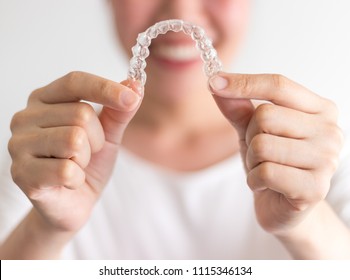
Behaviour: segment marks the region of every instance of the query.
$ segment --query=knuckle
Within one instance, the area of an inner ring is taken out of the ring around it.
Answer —
[[[319,127],[320,133],[320,138],[321,136],[323,140],[322,149],[323,147],[323,152],[327,154],[327,156],[332,155],[330,156],[334,155],[338,156],[343,146],[345,141],[343,132],[341,128],[335,124],[331,123],[331,124],[327,123]]]
[[[255,118],[258,126],[262,131],[267,132],[269,128],[271,119],[273,118],[273,115],[275,111],[275,106],[271,104],[265,103],[267,104],[262,104],[257,107],[255,113]]]
[[[333,151],[325,151],[319,155],[318,165],[318,169],[321,170],[326,171],[328,175],[328,171],[333,175],[337,169],[339,164],[339,159],[338,154]]]
[[[80,81],[83,74],[83,72],[79,71],[73,71],[71,72],[70,72],[63,77],[64,84],[67,89],[71,89],[77,86],[75,85]]]
[[[8,148],[9,154],[10,154],[12,158],[14,158],[18,151],[18,146],[19,146],[17,137],[15,136],[13,136],[9,139],[8,144]]]
[[[344,144],[344,135],[342,130],[339,126],[335,125],[332,125],[329,129],[329,131],[328,136],[329,134],[332,138],[334,142],[334,143],[337,147],[337,148],[338,153],[343,146]]]
[[[249,172],[247,175],[246,181],[248,186],[252,189],[254,189],[256,186],[255,182],[254,177],[252,174],[252,172]]]
[[[339,161],[338,157],[334,156],[330,156],[325,159],[325,165],[324,163],[325,168],[327,168],[333,175],[337,169],[339,165]]]
[[[76,169],[74,163],[70,160],[65,160],[61,163],[59,164],[57,172],[58,181],[63,185],[66,186],[71,186],[73,179],[76,173]]]
[[[39,95],[41,94],[42,88],[38,88],[31,92],[30,96],[29,94],[27,105],[28,104],[39,99]]]
[[[13,160],[11,166],[10,171],[13,182],[23,190],[28,196],[27,191],[27,189],[35,189],[37,186],[35,181],[34,179],[34,183],[31,177],[30,179],[31,174],[29,173],[28,172],[28,168],[27,168],[31,163],[26,160],[26,158],[20,158],[22,159]]]
[[[269,162],[264,162],[259,165],[258,176],[260,181],[262,185],[267,186],[274,180],[274,170],[272,164],[268,163]]]
[[[240,76],[235,82],[235,86],[242,92],[249,92],[250,90],[250,85],[248,76],[243,74],[244,75],[240,75]]]
[[[283,75],[279,74],[272,74],[271,77],[273,86],[277,89],[282,90],[283,90],[288,87],[288,86],[290,82],[288,78]]]
[[[268,150],[269,144],[269,142],[266,135],[264,134],[259,134],[255,136],[254,136],[251,142],[250,147],[254,157],[260,161],[263,161],[267,159],[267,156],[269,152]]]
[[[82,72],[78,71],[72,71],[70,72],[63,77],[65,78],[67,83],[70,84],[68,83],[72,83],[74,84],[78,78],[79,80],[82,74]]]
[[[13,116],[10,123],[10,128],[11,132],[13,132],[19,127],[23,124],[24,120],[26,119],[24,115],[25,115],[24,110],[17,112],[16,112]]]
[[[98,89],[100,89],[96,92],[99,94],[101,94],[108,97],[109,96],[113,93],[115,88],[115,84],[111,81],[107,80],[100,80],[98,85]]]
[[[257,177],[254,173],[255,172],[249,172],[247,175],[246,181],[248,186],[249,186],[252,191],[255,191],[253,190],[260,188],[258,187],[263,187],[263,186]]]
[[[66,149],[72,153],[73,154],[77,153],[82,147],[84,145],[86,134],[83,128],[77,126],[73,126],[71,127],[70,127],[65,138],[66,140]]]
[[[329,99],[325,98],[323,98],[325,102],[325,107],[328,114],[329,115],[330,115],[332,119],[338,119],[339,111],[337,104],[333,101]]]
[[[331,157],[339,157],[340,152],[343,147],[345,139],[342,129],[337,125],[333,123],[324,123],[319,125],[317,129],[317,133],[315,136],[316,143],[315,148],[318,149],[317,153],[321,158],[322,160]]]
[[[21,184],[21,176],[22,178],[21,171],[21,167],[20,169],[18,163],[14,162],[13,161],[10,169],[12,179],[19,187]]]
[[[88,104],[83,102],[81,102],[77,104],[75,111],[73,114],[73,123],[84,126],[90,122],[93,118],[95,114],[95,112],[92,107]]]

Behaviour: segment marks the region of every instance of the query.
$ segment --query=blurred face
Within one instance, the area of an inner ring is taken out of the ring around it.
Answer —
[[[145,1],[135,0],[112,0],[113,11],[119,38],[122,45],[129,57],[131,56],[131,48],[135,44],[138,33],[145,31],[148,27],[161,20],[174,19],[180,19],[191,22],[204,28],[207,34],[211,38],[220,58],[225,65],[230,63],[235,53],[246,27],[249,7],[249,0],[149,0]],[[147,59],[147,66],[146,71],[147,75],[146,92],[157,98],[166,98],[172,101],[195,92],[206,90],[207,80],[202,70],[203,65],[193,40],[183,33],[168,32],[153,39],[150,48],[150,55]]]

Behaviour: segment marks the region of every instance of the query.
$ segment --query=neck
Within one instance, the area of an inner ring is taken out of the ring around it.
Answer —
[[[236,132],[219,110],[207,88],[195,93],[188,91],[186,96],[166,95],[152,95],[151,91],[146,91],[144,99],[140,108],[124,133],[123,142],[124,147],[141,157],[162,166],[176,170],[183,171],[190,171],[202,169],[220,161],[238,152],[238,137]]]

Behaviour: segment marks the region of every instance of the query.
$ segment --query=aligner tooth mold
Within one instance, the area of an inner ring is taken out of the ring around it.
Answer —
[[[172,19],[159,22],[150,27],[144,32],[138,34],[137,43],[132,48],[133,57],[131,59],[128,74],[128,80],[132,82],[136,80],[140,81],[143,89],[146,82],[146,74],[144,70],[147,64],[145,59],[150,55],[149,49],[152,39],[156,38],[159,34],[164,34],[170,31],[177,32],[181,31],[190,36],[196,43],[196,47],[200,52],[200,56],[204,64],[203,69],[205,74],[209,78],[219,72],[222,68],[222,64],[217,55],[217,53],[212,44],[212,40],[206,36],[204,29],[191,23],[176,19]]]

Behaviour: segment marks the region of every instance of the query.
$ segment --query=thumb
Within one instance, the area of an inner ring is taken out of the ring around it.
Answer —
[[[129,87],[135,94],[127,97],[127,103],[129,103],[129,110],[117,110],[110,107],[104,106],[99,116],[100,121],[105,133],[105,140],[114,144],[120,144],[122,139],[123,134],[125,129],[137,111],[141,103],[143,95],[143,91],[138,81],[134,82],[124,81],[121,84]]]

